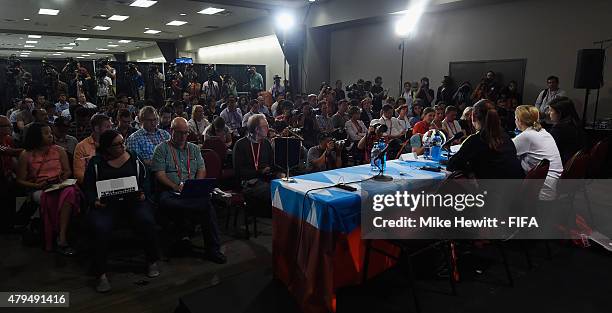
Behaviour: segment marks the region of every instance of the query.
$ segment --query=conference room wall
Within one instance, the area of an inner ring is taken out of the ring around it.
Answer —
[[[577,50],[584,48],[595,48],[593,41],[610,38],[612,1],[600,0],[582,1],[560,0],[544,0],[540,1],[519,1],[444,12],[427,13],[421,19],[414,37],[406,41],[404,80],[416,80],[428,75],[435,90],[444,75],[448,74],[449,61],[485,60],[527,58],[527,64],[524,91],[525,103],[533,103],[539,91],[545,87],[545,80],[548,75],[560,76],[561,86],[574,99],[581,111],[584,97],[584,90],[573,89]],[[331,34],[330,61],[330,80],[342,79],[346,83],[352,82],[361,77],[372,81],[377,74],[383,76],[385,88],[390,88],[390,95],[397,96],[400,73],[400,62],[401,52],[398,48],[401,41],[395,35],[390,17],[389,21],[334,30]],[[599,118],[612,116],[612,85],[608,82],[602,87],[598,114]],[[609,79],[612,63],[608,62],[603,74]],[[595,97],[591,96],[588,117],[592,119],[592,110]]]

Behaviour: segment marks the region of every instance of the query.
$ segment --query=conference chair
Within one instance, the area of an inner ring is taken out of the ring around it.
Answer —
[[[559,200],[566,199],[568,202],[570,207],[568,211],[566,222],[570,222],[569,218],[575,216],[574,203],[575,197],[577,192],[585,190],[585,179],[587,175],[590,159],[589,153],[583,150],[580,150],[569,159],[564,166],[564,170],[558,183],[557,190],[557,197]],[[588,201],[586,201],[587,211],[590,216],[591,222],[594,220],[592,214]]]
[[[229,189],[222,191],[231,196],[227,197],[220,195],[213,195],[213,200],[217,203],[222,203],[227,212],[225,229],[229,229],[229,222],[232,216],[232,208],[234,208],[234,227],[237,227],[237,219],[241,208],[244,212],[245,216],[245,226],[247,237],[249,234],[249,227],[247,210],[245,210],[246,205],[244,198],[241,194]],[[212,178],[219,179],[222,175],[222,165],[217,153],[215,151],[208,149],[202,149],[201,152],[205,163],[207,178]],[[256,238],[256,217],[253,217],[254,229],[255,233],[254,235]]]

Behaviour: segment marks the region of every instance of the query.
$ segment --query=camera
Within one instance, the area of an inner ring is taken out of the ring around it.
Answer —
[[[375,131],[375,132],[379,132],[384,133],[388,131],[388,126],[384,124],[376,124],[371,126],[374,127]]]

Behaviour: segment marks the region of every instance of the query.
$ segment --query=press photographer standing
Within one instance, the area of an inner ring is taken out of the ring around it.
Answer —
[[[263,80],[262,75],[257,72],[255,66],[251,66],[248,70],[249,84],[248,82],[249,91],[251,95],[251,98],[256,98],[259,92],[263,90],[264,90],[264,84]]]
[[[417,93],[416,98],[418,98],[423,99],[421,103],[423,107],[430,107],[432,104],[434,100],[434,92],[433,90],[429,88],[429,78],[425,77],[424,76],[421,80],[419,91]]]

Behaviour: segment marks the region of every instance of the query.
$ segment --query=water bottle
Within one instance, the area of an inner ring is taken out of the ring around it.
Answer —
[[[380,164],[380,160],[377,160],[377,158],[381,151],[379,143],[374,142],[371,152],[371,170],[374,171],[380,171],[380,169],[378,165]]]
[[[379,161],[380,163],[379,165],[384,173],[385,169],[386,171],[386,164],[387,154],[385,153]],[[382,138],[379,142],[379,150],[383,152],[386,147],[386,145],[383,139]]]
[[[442,139],[440,135],[436,132],[436,133],[432,139],[432,143],[431,150],[430,155],[431,153],[431,160],[439,162],[441,159],[441,151]]]
[[[423,149],[424,149],[423,153],[423,157],[426,159],[430,159],[430,149],[431,139],[426,141],[424,140],[423,139],[425,139],[424,135],[422,139],[422,141]]]

